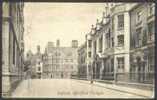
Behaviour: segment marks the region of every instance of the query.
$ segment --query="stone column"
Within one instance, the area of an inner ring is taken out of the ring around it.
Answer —
[[[10,89],[11,85],[10,80],[9,74],[10,76],[9,66],[10,68],[9,61],[9,17],[5,17],[3,18],[2,29],[3,29],[2,34],[2,96],[6,96],[5,97],[10,95]]]
[[[114,83],[117,83],[117,59],[115,55],[114,58]]]
[[[103,74],[104,64],[103,59],[101,60],[101,64],[100,75],[100,79],[102,79]]]

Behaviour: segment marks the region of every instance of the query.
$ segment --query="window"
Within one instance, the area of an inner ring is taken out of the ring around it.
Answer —
[[[110,39],[112,40],[112,47],[114,47],[114,38]]]
[[[151,4],[153,3],[149,4],[148,10],[149,14],[148,12],[149,15],[147,16],[150,16],[154,14],[155,12],[155,8],[153,4]]]
[[[13,64],[15,64],[15,52],[16,54],[15,50],[16,52],[15,47],[15,42],[16,44],[14,37],[13,40]]]
[[[91,52],[88,52],[88,57],[91,57]]]
[[[124,46],[124,35],[120,35],[116,38],[118,38],[118,46]]]
[[[118,69],[120,69],[124,70],[124,57],[118,57],[117,59],[118,65]]]
[[[110,30],[109,33],[106,34],[106,48],[110,48]]]
[[[114,32],[114,24],[115,26],[114,21],[114,16],[112,19],[112,29]]]
[[[89,48],[92,47],[92,41],[90,40],[88,40],[88,46]]]
[[[145,45],[146,45],[147,41],[147,37],[148,39],[147,34],[147,32],[145,28],[143,31],[143,35],[142,44]]]
[[[142,46],[142,35],[141,28],[140,28],[136,30],[137,38],[136,36],[137,40],[136,43],[137,41],[136,46],[137,47]]]
[[[149,72],[153,72],[154,70],[154,56],[155,55],[151,54],[147,57],[149,57],[148,60],[148,62]]]
[[[154,31],[155,31],[154,27],[154,23],[152,22],[148,24],[148,38],[149,40],[153,40],[154,36]]]
[[[137,23],[141,22],[141,19],[142,13],[143,12],[139,11],[137,13]]]
[[[103,39],[101,35],[101,38],[99,40],[99,52],[102,52],[102,39]]]
[[[123,29],[124,27],[124,15],[118,15],[118,29]]]
[[[111,72],[114,72],[114,59],[111,59]]]
[[[40,69],[42,68],[38,67],[38,71],[42,70]]]
[[[96,49],[97,45],[95,40],[94,45],[94,53],[96,53]]]

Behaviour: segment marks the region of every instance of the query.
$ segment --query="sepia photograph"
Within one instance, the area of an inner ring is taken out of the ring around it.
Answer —
[[[151,99],[155,98],[155,3],[151,2],[91,2],[23,2],[9,2],[3,1],[2,6],[2,52],[2,66],[1,91],[2,98],[63,98],[93,98],[114,99],[118,98]]]

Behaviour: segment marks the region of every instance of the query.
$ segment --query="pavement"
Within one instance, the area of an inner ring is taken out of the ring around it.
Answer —
[[[102,87],[109,89],[111,89],[117,91],[128,93],[140,96],[146,97],[147,98],[148,97],[153,98],[154,96],[154,92],[153,91],[155,90],[147,90],[136,88],[128,87],[120,85],[112,84],[107,83],[107,84],[95,81],[94,80],[93,85],[94,85]],[[90,83],[89,81],[79,80],[77,81],[85,83],[87,84],[91,84]]]
[[[97,82],[95,82],[92,84],[91,85],[89,81],[82,80],[68,79],[29,79],[21,82],[14,92],[12,94],[12,98],[152,98],[153,94],[153,91],[143,90],[130,88],[121,86],[117,86],[113,84],[108,84]]]

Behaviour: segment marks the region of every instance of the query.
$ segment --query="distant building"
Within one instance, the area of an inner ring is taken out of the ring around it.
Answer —
[[[24,70],[25,74],[25,78],[30,78],[32,75],[30,73],[32,70],[33,62],[32,64],[33,60],[32,61],[33,57],[33,54],[31,50],[29,50],[26,54],[25,61],[25,65]],[[28,71],[29,71],[29,72],[28,73]],[[28,76],[28,74],[29,74],[29,75]]]
[[[36,72],[37,78],[42,78],[42,76],[43,68],[42,70],[43,66],[42,59],[37,58],[36,61],[36,66],[35,64],[36,68]]]
[[[35,68],[36,78],[42,78],[42,71],[43,67],[42,69],[43,65],[42,67],[43,63],[42,65],[43,61],[42,55],[40,50],[40,46],[38,44],[37,48],[37,52],[34,56],[35,61],[35,65],[34,68],[35,66],[34,70]]]
[[[54,47],[54,42],[48,42],[47,47],[49,48]]]
[[[37,52],[34,54],[30,51],[27,52],[26,57],[26,61],[30,61],[29,70],[31,71],[30,74],[31,78],[42,78],[43,66],[43,56],[41,52],[40,51],[40,47],[38,44],[37,48]]]
[[[24,4],[23,2],[17,2],[11,3],[13,2],[6,2],[4,1],[2,5],[2,26],[2,47],[2,85],[2,97],[7,97],[11,96],[12,91],[14,91],[17,86],[22,80],[24,75],[23,71],[24,71],[24,33],[24,18],[23,14]]]
[[[46,47],[45,50],[45,52],[43,56],[43,78],[71,78],[71,75],[76,75],[77,73],[77,48],[67,47]]]
[[[87,78],[87,66],[86,61],[87,55],[86,48],[87,50],[86,45],[86,43],[85,43],[79,47],[78,50],[78,77],[81,78]]]

